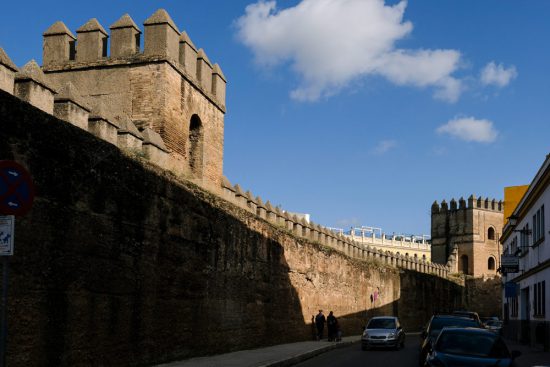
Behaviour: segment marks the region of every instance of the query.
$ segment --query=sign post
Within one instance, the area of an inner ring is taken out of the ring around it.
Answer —
[[[1,326],[0,333],[0,367],[6,367],[7,323],[8,288],[9,280],[9,256],[13,256],[14,248],[15,226],[15,215],[21,216],[27,213],[31,208],[34,197],[34,190],[32,181],[28,172],[20,165],[17,162],[4,160],[0,162],[0,254],[2,266],[2,289],[0,322]]]

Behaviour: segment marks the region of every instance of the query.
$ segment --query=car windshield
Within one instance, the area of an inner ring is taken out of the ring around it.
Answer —
[[[391,319],[387,318],[389,319],[371,319],[367,326],[367,329],[395,329],[396,327],[395,319]]]
[[[506,346],[500,337],[484,334],[486,333],[480,334],[462,331],[443,331],[439,337],[435,346],[435,350],[442,353],[461,355],[485,358],[510,358],[509,352]]]
[[[454,318],[450,317],[445,318],[434,318],[431,323],[429,333],[433,337],[437,336],[443,327],[479,327],[479,324],[475,320],[471,319],[456,317]]]
[[[486,325],[489,326],[497,326],[497,327],[501,326],[501,322],[499,321],[494,320],[490,320],[486,322]]]

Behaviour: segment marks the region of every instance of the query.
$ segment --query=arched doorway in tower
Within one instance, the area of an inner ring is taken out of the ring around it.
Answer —
[[[464,275],[465,274],[469,274],[468,260],[468,256],[466,255],[462,255],[460,259],[460,268]]]
[[[495,261],[494,257],[489,257],[488,260],[488,270],[495,270]]]
[[[200,118],[197,114],[193,114],[190,120],[188,136],[186,156],[188,161],[189,167],[191,172],[195,178],[201,178],[203,173],[203,155],[204,135],[202,122]]]
[[[489,227],[488,232],[488,239],[491,240],[495,240],[495,231],[493,227]]]

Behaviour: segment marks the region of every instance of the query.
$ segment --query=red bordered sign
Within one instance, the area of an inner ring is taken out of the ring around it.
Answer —
[[[31,177],[25,168],[16,162],[12,161],[4,160],[0,162],[0,215],[15,215],[20,216],[26,214],[31,208],[34,197],[34,188]]]

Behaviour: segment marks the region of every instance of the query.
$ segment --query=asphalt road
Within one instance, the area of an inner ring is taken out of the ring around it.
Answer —
[[[389,349],[372,349],[368,351],[362,351],[359,342],[349,347],[337,349],[333,351],[325,353],[296,365],[300,367],[336,367],[340,366],[344,367],[389,367],[393,366],[408,367],[418,367],[419,344],[420,340],[419,335],[407,335],[404,348],[397,351]]]

